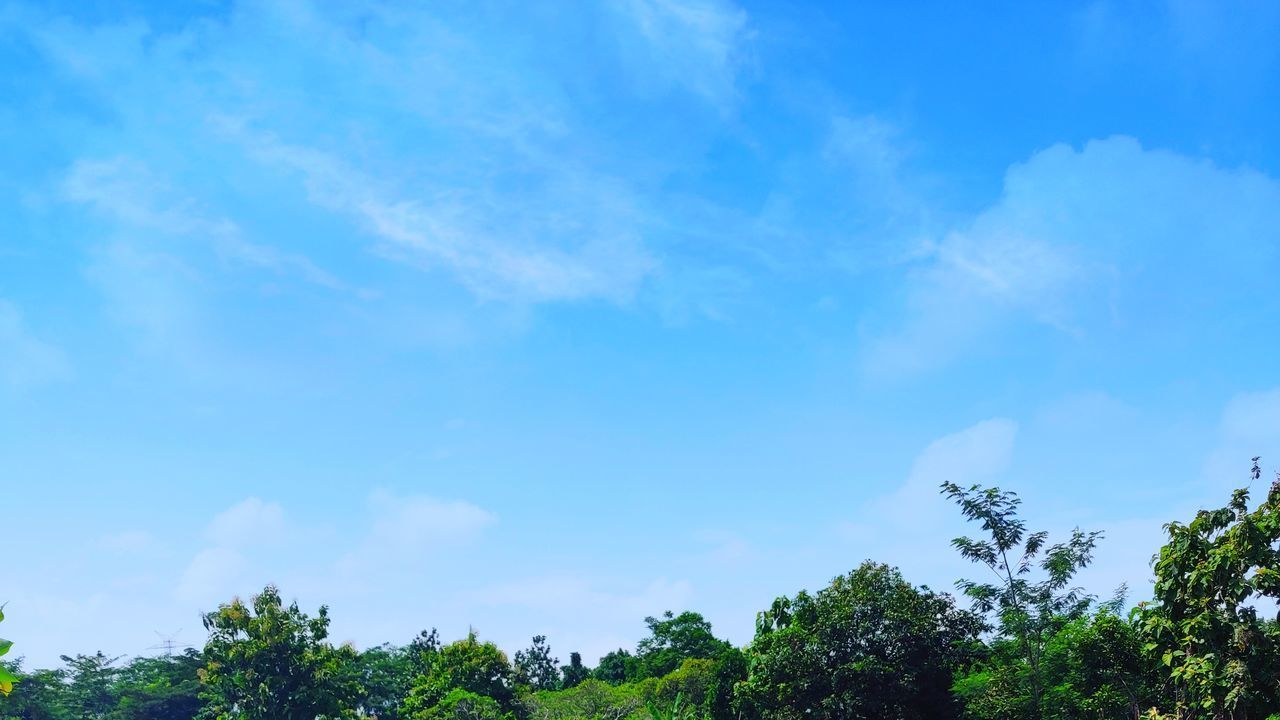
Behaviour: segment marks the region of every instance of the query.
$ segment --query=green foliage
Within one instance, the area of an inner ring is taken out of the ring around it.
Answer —
[[[534,635],[529,649],[517,651],[514,657],[514,667],[516,683],[534,690],[550,690],[559,688],[560,678],[558,659],[551,656],[551,652],[544,635]]]
[[[974,485],[966,489],[945,481],[941,486],[943,493],[956,502],[967,520],[981,523],[987,539],[956,538],[952,544],[966,558],[989,568],[997,577],[995,584],[963,580],[956,584],[973,602],[973,607],[979,612],[995,616],[1001,636],[1014,640],[1021,660],[1027,668],[1007,676],[1006,681],[1018,677],[1027,684],[1031,717],[1039,717],[1044,686],[1041,666],[1046,643],[1060,623],[1084,616],[1094,598],[1070,584],[1076,573],[1088,564],[1101,533],[1075,529],[1067,542],[1046,547],[1048,532],[1028,532],[1025,522],[1016,515],[1021,502],[1015,493]]]
[[[204,652],[207,664],[201,675],[206,688],[202,696],[207,702],[205,717],[220,720],[310,720],[354,717],[360,691],[356,651],[348,647],[336,648],[326,642],[329,622],[327,608],[322,606],[314,619],[301,612],[296,603],[284,607],[277,589],[270,585],[247,606],[237,599],[204,616],[204,626],[210,633]]]
[[[429,717],[427,713],[446,698],[456,688],[495,701],[503,713],[515,713],[518,707],[513,669],[506,655],[492,643],[479,641],[473,631],[467,638],[450,644],[441,649],[428,674],[418,677],[406,698],[399,716],[416,720]]]
[[[509,712],[505,712],[495,699],[458,688],[455,688],[445,695],[437,704],[413,717],[423,720],[509,720],[512,716]]]
[[[117,672],[111,693],[115,698],[115,707],[107,716],[116,720],[191,720],[197,717],[203,705],[199,696],[200,690],[199,672],[205,663],[201,654],[193,649],[174,657],[136,658]]]
[[[738,687],[747,680],[749,667],[746,653],[737,648],[729,648],[716,660],[703,703],[704,713],[709,720],[735,720],[739,717],[734,705],[734,695]]]
[[[561,667],[561,687],[566,689],[575,687],[590,677],[591,672],[582,662],[581,654],[575,651],[570,653],[570,660],[569,664]]]
[[[37,670],[30,673],[21,672],[20,663],[15,663],[9,668],[21,681],[15,688],[13,692],[0,706],[0,718],[7,720],[71,720],[72,716],[65,704],[65,672],[61,670]]]
[[[1062,623],[1046,644],[1041,666],[1044,684],[1043,699],[1039,711],[1034,707],[1028,680],[1029,665],[1022,660],[1019,643],[1010,639],[999,639],[993,643],[987,656],[959,676],[954,689],[965,705],[967,718],[975,720],[1014,720],[1026,718],[1041,718],[1057,720],[1106,720],[1137,717],[1155,701],[1160,684],[1153,671],[1153,665],[1143,651],[1138,626],[1118,616],[1111,606],[1093,615]]]
[[[956,608],[952,597],[909,585],[893,567],[868,562],[813,595],[801,591],[794,599],[782,597],[758,616],[756,637],[749,650],[750,673],[735,695],[740,710],[771,718],[814,718],[826,720],[945,718],[959,714],[950,692],[954,672],[969,658],[983,624],[976,614]]]
[[[627,650],[620,648],[603,656],[597,666],[592,672],[593,678],[612,684],[618,684],[637,681],[645,677],[644,670],[639,660]]]
[[[645,675],[651,677],[661,677],[675,670],[686,659],[715,659],[731,645],[712,634],[711,624],[699,613],[687,611],[677,616],[667,610],[660,619],[646,616],[645,621],[651,635],[639,642],[636,654]]]
[[[359,704],[362,714],[372,716],[381,720],[399,720],[399,707],[409,693],[418,677],[429,673],[440,650],[437,631],[424,631],[407,646],[397,647],[386,645],[375,646],[361,653],[359,660],[360,683],[363,689]]]
[[[0,695],[7,696],[11,693],[14,684],[18,679],[11,671],[0,665]],[[0,657],[5,656],[11,649],[13,644],[12,641],[0,638]],[[4,620],[3,607],[0,604],[0,622]]]
[[[647,707],[651,720],[693,720],[696,716],[693,708],[684,703],[682,695],[677,694],[672,700],[664,702],[654,699],[648,700]]]
[[[193,720],[201,708],[198,672],[204,663],[198,652],[189,651],[182,655],[170,658],[136,658],[122,667],[115,666],[116,660],[100,653],[62,658],[68,669],[41,670],[25,673],[14,667],[22,681],[8,701],[0,708],[0,718],[7,720],[80,720],[85,719],[126,720]]]
[[[704,704],[713,679],[717,661],[713,660],[693,658],[685,660],[676,670],[659,679],[656,688],[656,700],[665,703],[674,702],[678,697],[690,708],[700,707]]]
[[[120,670],[113,666],[120,658],[110,658],[99,652],[93,655],[60,656],[68,668],[69,684],[64,701],[74,717],[90,719],[107,717],[117,703],[116,682]]]
[[[1143,610],[1143,627],[1149,642],[1148,649],[1156,654],[1176,689],[1173,710],[1177,718],[1260,718],[1280,712],[1280,638],[1275,625],[1258,617],[1257,601],[1280,599],[1280,475],[1264,500],[1253,512],[1248,509],[1249,492],[1237,489],[1226,507],[1211,511],[1201,511],[1189,525],[1174,522],[1165,526],[1168,538],[1155,563],[1155,600]],[[1258,458],[1254,458],[1250,477],[1255,482],[1262,476]]]
[[[647,701],[654,697],[658,679],[649,679],[636,683],[613,685],[594,678],[589,678],[574,687],[559,691],[545,691],[534,693],[525,700],[526,713],[530,720],[635,720],[644,716]]]

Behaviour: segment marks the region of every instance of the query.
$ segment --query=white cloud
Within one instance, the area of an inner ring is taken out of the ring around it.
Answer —
[[[71,373],[71,365],[61,349],[30,334],[25,325],[23,317],[18,308],[0,299],[0,385],[17,390],[37,387],[68,378]]]
[[[181,602],[206,607],[229,600],[243,584],[243,579],[249,563],[245,556],[236,550],[224,547],[212,547],[198,552],[182,573],[175,594]]]
[[[223,118],[217,124],[227,136],[240,140],[257,160],[300,175],[313,204],[356,218],[364,230],[380,241],[380,252],[389,257],[428,267],[442,267],[454,273],[466,287],[483,298],[529,301],[569,300],[599,298],[620,302],[630,299],[641,282],[658,267],[656,262],[644,249],[640,234],[641,217],[629,192],[621,183],[559,159],[541,158],[540,181],[518,200],[493,190],[498,178],[483,178],[473,187],[452,178],[437,185],[430,182],[411,195],[402,195],[333,154],[281,141],[271,134],[248,131],[241,122]]]
[[[369,535],[370,542],[376,545],[405,552],[419,552],[431,550],[438,546],[467,542],[477,537],[482,530],[496,522],[496,517],[491,513],[473,504],[459,500],[443,500],[426,496],[398,497],[384,491],[376,491],[370,499],[373,520]]]
[[[205,530],[208,545],[197,553],[187,565],[178,582],[175,595],[182,602],[209,605],[225,601],[238,592],[250,592],[262,588],[258,581],[288,567],[287,563],[277,564],[281,559],[280,551],[292,535],[297,535],[301,530],[288,527],[283,509],[278,503],[268,502],[251,496],[216,515]]]
[[[928,247],[927,258],[906,276],[906,303],[896,327],[874,337],[864,358],[866,370],[875,377],[898,375],[936,368],[971,350],[983,338],[1016,321],[1039,323],[1080,339],[1112,334],[1132,340],[1146,332],[1172,335],[1214,320],[1216,299],[1229,292],[1257,297],[1280,256],[1280,183],[1252,170],[1229,170],[1171,152],[1144,149],[1133,139],[1117,137],[1088,143],[1080,150],[1057,144],[1008,169],[1001,199],[963,228],[953,230]]]
[[[1206,486],[1213,489],[1215,497],[1208,500],[1216,506],[1224,505],[1231,490],[1249,485],[1250,459],[1255,456],[1262,456],[1261,465],[1267,469],[1280,468],[1280,387],[1272,390],[1237,394],[1229,401],[1223,411],[1219,427],[1217,444],[1204,465],[1203,474]],[[1269,472],[1263,477],[1261,486],[1252,489],[1256,501],[1265,492],[1272,478]]]
[[[747,14],[733,3],[722,0],[613,0],[612,6],[643,39],[643,49],[632,58],[638,81],[685,87],[695,94],[726,108],[735,100],[737,75],[744,58],[745,44],[749,38]]]
[[[1009,419],[993,418],[933,441],[917,456],[906,479],[895,491],[873,500],[857,512],[858,521],[847,523],[838,529],[838,534],[847,542],[853,544],[860,557],[897,565],[912,582],[928,584],[938,590],[950,591],[954,580],[968,571],[968,564],[949,548],[951,539],[972,531],[951,502],[940,494],[940,484],[947,481],[963,486],[992,483],[1001,477],[1012,461],[1018,425]]]
[[[284,511],[278,503],[266,502],[256,497],[250,497],[217,515],[210,524],[205,535],[217,546],[230,548],[257,547],[276,543],[283,539],[287,533]]]

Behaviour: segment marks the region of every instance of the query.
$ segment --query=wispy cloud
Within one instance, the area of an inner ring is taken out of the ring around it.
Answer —
[[[128,157],[117,157],[109,159],[81,159],[72,166],[63,183],[64,196],[72,202],[84,204],[133,230],[144,230],[168,236],[191,237],[207,241],[218,255],[227,261],[297,276],[307,281],[333,289],[344,289],[344,284],[303,256],[246,240],[240,227],[229,218],[208,212],[194,199],[179,192],[168,179],[158,175],[144,163]]]
[[[411,195],[402,195],[335,156],[317,149],[283,142],[270,133],[248,131],[237,121],[222,119],[219,124],[229,135],[242,141],[253,158],[300,176],[313,203],[355,218],[364,230],[379,240],[382,254],[429,267],[442,267],[456,274],[466,286],[482,297],[523,301],[569,300],[598,297],[620,302],[629,299],[643,279],[656,268],[656,262],[642,247],[639,212],[620,183],[571,164],[542,166],[542,180],[520,198],[509,197],[493,189],[496,177],[475,186],[434,185]]]
[[[71,373],[71,365],[65,353],[58,347],[33,335],[26,326],[22,313],[11,303],[0,299],[0,384],[12,390],[30,389],[68,378]]]
[[[740,7],[726,0],[611,0],[611,5],[639,35],[642,43],[636,48],[624,46],[623,50],[634,55],[637,77],[641,83],[659,82],[669,87],[682,87],[726,109],[736,100],[738,73],[747,55],[747,43],[750,38],[748,16]]]

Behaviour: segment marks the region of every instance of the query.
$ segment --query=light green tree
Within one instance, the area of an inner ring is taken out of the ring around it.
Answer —
[[[11,672],[6,668],[0,665],[0,695],[8,696],[13,688],[13,684],[19,679]],[[12,647],[12,641],[0,638],[0,658],[8,653]],[[3,606],[0,606],[0,621],[4,620]]]
[[[275,586],[268,586],[247,605],[237,599],[204,616],[204,625],[210,634],[204,650],[206,665],[200,674],[205,687],[206,717],[218,720],[311,720],[353,717],[360,693],[356,652],[349,647],[336,648],[327,642],[329,620],[327,608],[322,606],[314,619],[301,612],[295,602],[285,607]]]
[[[470,632],[466,638],[446,645],[440,651],[428,674],[418,678],[401,708],[400,717],[416,720],[439,717],[431,711],[456,689],[494,701],[502,713],[514,713],[518,708],[513,669],[506,655],[492,643],[479,641],[475,632]]]

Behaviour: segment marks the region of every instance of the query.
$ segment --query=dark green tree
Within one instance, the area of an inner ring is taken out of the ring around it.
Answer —
[[[580,653],[575,651],[570,654],[570,663],[560,668],[561,678],[560,683],[561,687],[566,689],[575,687],[591,676],[591,670],[584,665]]]
[[[1155,563],[1155,601],[1143,608],[1143,626],[1150,645],[1177,691],[1170,708],[1177,719],[1243,720],[1280,714],[1280,639],[1275,624],[1259,617],[1259,602],[1280,600],[1280,474],[1262,503],[1251,512],[1248,489],[1236,489],[1228,506],[1212,511],[1202,511],[1187,525],[1174,522],[1165,526],[1169,541],[1162,547]],[[1261,478],[1260,458],[1254,458],[1250,477],[1255,482]]]
[[[1138,625],[1117,615],[1117,606],[1107,605],[1095,614],[1064,623],[1047,642],[1041,664],[1044,687],[1040,718],[1047,720],[1115,720],[1138,717],[1158,702],[1162,685],[1154,672],[1155,666],[1144,651]],[[1019,643],[1009,638],[996,638],[984,658],[970,667],[957,679],[955,690],[964,702],[967,717],[973,720],[1016,720],[1033,717],[1027,679],[1028,665],[1022,661]]]
[[[285,607],[275,586],[268,586],[247,605],[237,599],[204,616],[204,626],[210,633],[203,653],[207,664],[201,673],[205,688],[202,696],[208,704],[206,716],[219,720],[310,720],[354,717],[360,693],[356,652],[350,647],[335,648],[327,642],[329,620],[327,608],[322,605],[314,619],[301,612],[295,602]]]
[[[951,693],[953,674],[970,659],[984,624],[977,614],[956,608],[952,597],[912,586],[892,567],[868,562],[813,595],[801,591],[795,598],[782,597],[758,616],[756,637],[748,650],[750,670],[746,682],[739,684],[734,697],[743,713],[770,719],[813,718],[817,720],[920,720],[958,717],[959,708]]]
[[[359,703],[362,714],[384,720],[398,720],[400,706],[411,690],[418,677],[428,674],[439,652],[438,637],[434,629],[429,632],[425,631],[409,644],[403,647],[384,645],[372,647],[360,654],[358,663],[360,682],[363,691]]]
[[[687,611],[675,616],[671,611],[666,611],[661,618],[646,617],[645,621],[651,635],[638,643],[636,655],[646,675],[653,677],[661,677],[675,670],[687,659],[716,659],[730,644],[713,636],[711,624],[699,613]]]
[[[67,707],[75,717],[90,720],[105,718],[114,710],[119,700],[118,689],[116,683],[121,670],[114,665],[120,658],[111,658],[100,652],[92,655],[61,656],[61,660],[66,664],[68,681],[65,695]]]
[[[619,648],[604,655],[592,673],[593,678],[615,685],[635,681],[644,677],[644,672],[639,660],[627,650]]]
[[[1041,531],[1028,533],[1025,522],[1016,515],[1021,502],[1015,493],[974,485],[966,488],[944,481],[941,491],[957,503],[966,520],[980,523],[988,537],[983,539],[957,538],[951,543],[966,558],[989,568],[998,579],[990,583],[962,580],[956,584],[971,599],[976,610],[995,618],[1001,636],[1012,639],[1026,668],[1019,676],[1025,679],[1029,700],[1028,717],[1039,718],[1045,685],[1041,665],[1046,644],[1061,624],[1083,616],[1095,599],[1070,583],[1076,573],[1090,562],[1100,532],[1084,532],[1076,528],[1067,542],[1047,546],[1048,532]]]
[[[151,658],[136,658],[120,669],[116,677],[115,694],[117,698],[116,707],[108,716],[114,720],[193,720],[204,706],[199,694],[201,690],[199,672],[205,663],[199,651],[188,650],[180,655]]]
[[[535,691],[542,690],[553,690],[559,688],[560,676],[558,665],[559,659],[552,657],[545,635],[534,635],[530,648],[514,653],[514,668],[516,682]]]
[[[65,675],[64,670],[36,670],[28,673],[21,670],[20,663],[15,663],[8,668],[19,681],[15,686],[11,695],[0,703],[0,718],[7,720],[71,720],[75,717],[67,706]]]
[[[705,698],[704,709],[706,716],[711,720],[735,720],[739,717],[734,704],[734,694],[738,686],[746,681],[748,676],[748,661],[746,653],[737,648],[731,647],[723,652],[716,662]]]

